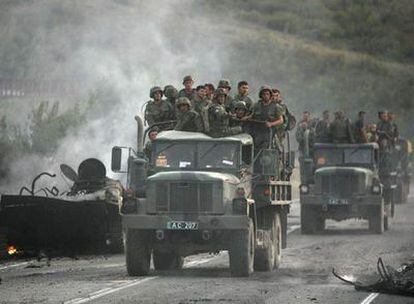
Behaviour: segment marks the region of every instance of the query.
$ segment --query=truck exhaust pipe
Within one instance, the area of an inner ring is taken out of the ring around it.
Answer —
[[[143,122],[141,117],[137,115],[136,117],[135,115],[135,119],[137,123],[137,152],[143,152],[144,140],[143,136],[144,134],[144,129]]]

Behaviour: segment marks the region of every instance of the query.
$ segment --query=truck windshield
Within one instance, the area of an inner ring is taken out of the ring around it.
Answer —
[[[158,142],[153,147],[153,157],[152,157],[155,167],[163,168],[186,169],[206,169],[215,168],[226,169],[237,168],[239,155],[239,145],[235,143],[217,142],[180,143],[166,143]]]
[[[337,149],[321,149],[315,151],[315,160],[318,167],[324,166],[328,166],[346,164],[362,164],[368,165],[373,163],[372,155],[372,151],[369,149],[354,148],[344,149]]]

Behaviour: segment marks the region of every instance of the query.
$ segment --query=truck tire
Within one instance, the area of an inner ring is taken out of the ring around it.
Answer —
[[[377,207],[378,206],[372,207],[372,209],[369,215],[369,230],[373,233],[378,234],[382,234],[384,231],[384,205],[382,202],[381,205]]]
[[[306,206],[302,204],[301,205],[301,211],[300,209],[301,217],[301,230],[302,234],[314,234],[323,231],[325,228],[325,220],[314,206]]]
[[[143,276],[148,275],[150,269],[151,251],[149,241],[149,232],[141,230],[127,229],[124,240],[125,240],[125,250],[127,271],[128,275],[133,276]]]
[[[183,265],[184,258],[173,252],[161,252],[157,250],[153,250],[153,258],[154,266],[155,270],[174,270],[181,269]]]
[[[253,266],[255,251],[255,236],[253,222],[250,218],[249,221],[249,229],[238,230],[233,233],[232,241],[231,246],[229,251],[230,265],[231,275],[235,277],[246,277],[250,275],[253,271]]]
[[[254,270],[259,271],[272,271],[274,267],[276,249],[275,246],[276,231],[274,211],[270,209],[260,209],[257,214],[257,229],[264,230],[263,239],[263,244],[262,248],[255,247],[254,266]]]
[[[274,258],[275,256],[274,265],[274,269],[275,269],[279,268],[281,261],[282,255],[283,241],[283,237],[282,222],[280,216],[280,215],[277,211],[275,218],[274,226],[275,234],[275,251]]]

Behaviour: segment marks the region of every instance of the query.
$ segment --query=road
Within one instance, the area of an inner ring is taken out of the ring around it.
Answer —
[[[328,222],[327,231],[319,235],[301,235],[299,227],[299,214],[298,203],[294,206],[289,221],[288,248],[284,250],[281,268],[271,272],[258,272],[247,278],[231,278],[228,268],[228,257],[226,251],[216,255],[202,255],[187,257],[183,271],[175,272],[152,272],[148,277],[132,278],[127,276],[123,255],[97,256],[82,256],[77,259],[65,258],[53,259],[49,267],[46,262],[24,261],[3,262],[0,266],[0,303],[64,303],[68,304],[87,303],[175,303],[179,304],[212,303],[312,303],[353,303],[370,304],[394,303],[399,304],[414,303],[414,298],[359,292],[335,278],[331,273],[332,267],[342,274],[366,278],[368,274],[374,274],[377,257],[382,257],[386,263],[395,267],[412,257],[414,250],[414,200],[411,196],[410,203],[397,206],[396,214],[391,230],[381,235],[372,235],[367,232],[367,223],[363,221]]]

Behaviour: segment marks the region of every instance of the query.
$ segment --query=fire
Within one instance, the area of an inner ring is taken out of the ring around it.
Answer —
[[[17,248],[11,245],[12,246],[8,246],[7,249],[7,251],[9,255],[13,255],[17,253]]]

